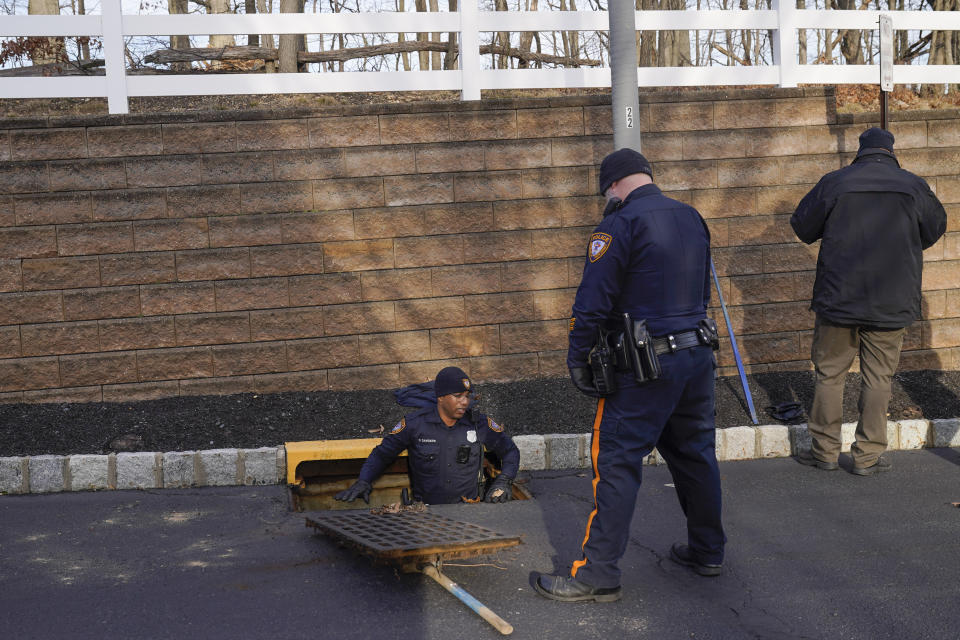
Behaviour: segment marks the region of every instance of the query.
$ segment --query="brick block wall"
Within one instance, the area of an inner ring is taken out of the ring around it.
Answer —
[[[125,401],[173,395],[392,387],[429,378],[443,365],[458,364],[481,382],[565,375],[566,319],[581,273],[586,242],[604,204],[595,194],[597,165],[612,146],[609,97],[583,97],[470,104],[380,105],[309,112],[267,112],[18,119],[0,121],[0,402]],[[807,369],[814,316],[808,310],[817,249],[797,243],[787,221],[798,201],[823,173],[851,161],[860,131],[874,124],[871,115],[837,116],[831,90],[812,89],[648,93],[640,97],[644,149],[665,192],[700,209],[711,228],[717,272],[744,359],[750,372]],[[925,254],[923,319],[908,331],[901,367],[960,369],[960,111],[895,113],[892,124],[902,165],[926,178],[949,210],[948,234]],[[726,331],[720,373],[735,373]]]

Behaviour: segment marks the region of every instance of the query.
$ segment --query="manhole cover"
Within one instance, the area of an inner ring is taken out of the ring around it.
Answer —
[[[419,512],[409,511],[376,515],[366,511],[325,511],[306,518],[306,525],[317,529],[341,543],[378,560],[409,562],[418,558],[441,556],[445,558],[461,558],[487,554],[508,547],[520,544],[520,536],[508,536],[475,524],[458,521],[429,512]]]

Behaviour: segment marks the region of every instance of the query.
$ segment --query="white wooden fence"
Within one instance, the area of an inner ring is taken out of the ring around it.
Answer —
[[[35,36],[92,36],[103,40],[105,75],[86,77],[0,77],[0,98],[107,97],[110,113],[127,113],[130,96],[151,96],[445,90],[459,90],[463,100],[478,100],[482,89],[601,87],[610,86],[609,68],[533,69],[482,69],[478,35],[485,32],[608,31],[607,12],[480,12],[476,0],[460,0],[458,13],[363,13],[252,15],[123,15],[120,0],[102,0],[102,15],[62,16],[3,16],[0,20],[0,37]],[[459,32],[460,43],[459,70],[193,75],[126,75],[124,52],[124,37],[221,34],[394,33]],[[796,10],[794,0],[774,0],[775,10],[637,11],[635,24],[642,30],[704,30],[731,29],[770,30],[773,34],[774,65],[637,68],[638,86],[776,85],[790,88],[802,84],[879,84],[879,65],[802,65],[798,63],[798,29],[878,29],[880,11]],[[895,30],[960,30],[960,12],[907,11],[889,13]],[[960,65],[905,65],[892,67],[894,84],[960,83]]]

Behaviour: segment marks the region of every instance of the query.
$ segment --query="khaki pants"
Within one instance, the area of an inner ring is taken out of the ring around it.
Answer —
[[[841,436],[843,393],[845,377],[855,357],[859,352],[862,383],[858,407],[860,415],[856,430],[856,439],[850,450],[855,467],[871,467],[887,447],[887,411],[891,393],[891,378],[897,367],[905,329],[887,330],[876,330],[863,327],[833,325],[817,316],[811,357],[816,373],[815,395],[808,425],[812,438],[812,453],[818,459],[830,462],[837,461],[841,447]]]

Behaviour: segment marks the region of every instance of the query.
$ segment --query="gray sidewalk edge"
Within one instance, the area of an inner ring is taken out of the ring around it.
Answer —
[[[244,486],[284,484],[286,479],[286,459],[284,445],[251,449],[222,449],[162,453],[154,452],[121,453],[102,455],[49,455],[14,457],[0,457],[0,495],[52,493],[66,491],[177,488],[212,486]],[[806,424],[745,426],[717,429],[716,448],[718,460],[722,462],[744,460],[788,457],[810,448],[810,437]],[[591,466],[591,434],[520,435],[512,437],[521,452],[520,470],[552,470],[586,468]],[[929,420],[923,419],[888,422],[888,450],[913,450],[937,447],[960,447],[960,418]],[[843,451],[848,451],[854,439],[856,423],[843,423]],[[660,464],[664,461],[655,450],[645,459],[644,464]]]

